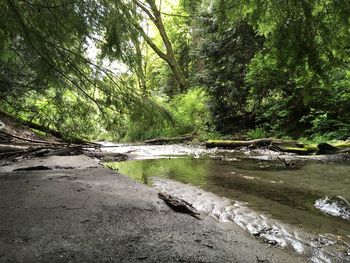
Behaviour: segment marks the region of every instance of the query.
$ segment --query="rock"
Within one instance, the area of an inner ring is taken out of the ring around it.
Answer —
[[[128,159],[128,157],[126,154],[118,153],[101,152],[93,151],[88,152],[88,151],[84,153],[84,154],[90,157],[96,158],[103,162],[117,162],[124,161]]]
[[[338,152],[339,150],[338,148],[327,143],[321,143],[317,145],[318,149],[319,149],[318,154],[334,154]]]

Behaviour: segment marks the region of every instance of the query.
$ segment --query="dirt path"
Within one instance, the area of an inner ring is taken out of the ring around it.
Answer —
[[[101,167],[93,160],[85,156],[76,156],[72,157],[51,157],[46,159],[28,160],[10,167],[0,167],[0,262],[216,262],[289,262],[293,263],[306,261],[288,251],[261,243],[250,236],[242,229],[231,223],[221,223],[210,217],[205,217],[200,221],[186,214],[177,213],[171,210],[158,198],[155,189],[139,184],[126,177]],[[44,165],[54,170],[34,171],[11,171],[15,169],[35,165]]]

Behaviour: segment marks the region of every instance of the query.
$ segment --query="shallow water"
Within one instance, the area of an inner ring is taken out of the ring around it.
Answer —
[[[171,153],[179,155],[160,159],[136,158],[142,160],[131,160],[124,162],[107,164],[113,168],[141,182],[152,185],[162,190],[176,193],[181,186],[171,183],[175,181],[197,187],[204,191],[196,195],[203,195],[209,192],[227,200],[237,201],[238,207],[246,207],[254,212],[248,212],[242,208],[242,212],[229,207],[228,203],[218,212],[213,211],[219,207],[214,201],[211,213],[223,213],[230,209],[234,212],[232,221],[240,223],[252,233],[260,236],[264,228],[270,223],[272,230],[276,224],[274,220],[280,225],[284,224],[290,226],[288,231],[283,227],[275,227],[277,232],[286,232],[285,237],[289,236],[299,241],[291,245],[297,250],[297,243],[306,243],[311,247],[337,245],[333,250],[342,255],[335,262],[348,262],[350,250],[350,221],[341,217],[330,216],[315,207],[316,202],[327,197],[341,196],[344,200],[350,200],[350,162],[337,163],[305,162],[298,161],[292,169],[286,169],[279,161],[264,161],[256,159],[246,159],[244,154],[231,151],[213,152],[206,152],[202,149],[183,150],[168,152],[163,148],[160,155],[153,154],[158,157],[164,154]],[[194,202],[198,202],[197,207],[202,207],[206,200],[191,196],[185,191],[177,193],[183,196],[187,195]],[[333,262],[333,259],[324,259],[324,255],[313,258],[313,262]],[[252,229],[250,221],[254,221],[257,226]],[[302,237],[301,232],[311,233]],[[148,152],[148,157],[152,157],[152,150]],[[262,215],[263,221],[257,219]],[[249,218],[249,213],[255,215]],[[195,191],[188,188],[188,192]],[[275,235],[279,239],[284,237]],[[223,218],[220,214],[217,218]],[[328,252],[332,253],[331,247]]]

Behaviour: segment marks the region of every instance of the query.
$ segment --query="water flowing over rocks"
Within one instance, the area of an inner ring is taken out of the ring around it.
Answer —
[[[189,202],[200,212],[211,216],[223,222],[233,222],[249,232],[254,236],[267,243],[273,246],[288,247],[292,248],[298,253],[305,255],[313,262],[348,262],[350,258],[347,254],[338,251],[347,251],[349,244],[338,242],[335,236],[331,235],[320,236],[309,233],[291,225],[285,224],[273,219],[269,216],[256,212],[251,209],[243,202],[234,201],[205,191],[197,187],[184,184],[170,180],[156,178],[152,178],[153,186],[159,190],[170,194]]]
[[[350,220],[350,203],[344,198],[340,196],[332,197],[330,197],[326,196],[325,198],[316,200],[315,205],[316,208],[329,215],[344,218],[342,219]]]

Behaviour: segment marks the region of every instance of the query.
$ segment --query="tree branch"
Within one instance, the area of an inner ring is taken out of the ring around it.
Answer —
[[[153,22],[157,19],[153,16],[153,14],[149,11],[149,7],[148,7],[143,3],[137,0],[132,0],[134,4],[135,4],[143,10]]]
[[[66,6],[70,4],[75,4],[80,2],[74,2],[68,1],[65,3],[58,5],[48,5],[32,3],[32,2],[25,0],[23,0],[21,1],[27,4],[35,7],[51,9],[61,8]]]
[[[57,68],[43,55],[41,53],[33,43],[31,39],[31,37],[28,32],[28,28],[24,22],[21,15],[12,0],[7,0],[7,1],[12,9],[15,13],[22,27],[23,32],[26,36],[28,40],[28,42],[36,53],[41,57],[46,64],[55,71],[79,90],[88,98],[95,103],[98,108],[102,114],[104,116],[104,112],[98,102],[85,91],[73,80],[72,80],[60,70]]]
[[[137,23],[133,21],[132,22],[133,26],[138,30],[144,39],[155,52],[159,57],[166,61],[169,61],[169,57],[163,51],[159,49],[156,45],[144,31],[142,27]]]

